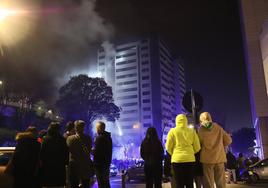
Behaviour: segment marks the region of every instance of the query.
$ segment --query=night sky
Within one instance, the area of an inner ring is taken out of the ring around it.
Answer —
[[[119,0],[95,0],[63,0],[59,1],[49,0],[17,0],[22,1],[30,5],[42,2],[44,12],[37,18],[31,31],[23,41],[14,46],[4,45],[7,50],[4,58],[0,64],[0,77],[3,76],[9,88],[27,91],[42,98],[51,99],[59,86],[69,73],[75,72],[79,73],[79,70],[88,70],[91,66],[96,68],[96,61],[97,49],[104,40],[109,40],[113,43],[118,43],[154,34],[159,35],[170,47],[176,57],[181,56],[185,62],[187,82],[189,89],[192,88],[204,97],[204,110],[211,112],[215,120],[224,125],[226,129],[232,131],[244,127],[252,127],[247,83],[246,68],[243,58],[243,47],[240,26],[238,3],[234,0],[219,0],[215,1],[207,0],[198,1],[194,0]],[[60,7],[59,12],[49,11],[48,7]],[[15,32],[20,31],[20,28],[12,28]]]
[[[132,37],[142,37],[148,34],[157,34],[166,41],[171,48],[175,56],[181,56],[185,61],[188,87],[193,89],[201,94],[204,98],[204,110],[212,112],[215,120],[225,125],[226,129],[231,131],[236,130],[242,127],[248,127],[252,126],[247,82],[246,69],[243,58],[243,48],[239,16],[239,7],[237,2],[233,0],[221,0],[213,1],[205,0],[199,1],[189,0],[185,1],[179,0],[160,1],[150,0],[98,0],[96,8],[99,14],[114,25],[116,31],[114,41],[126,40]]]

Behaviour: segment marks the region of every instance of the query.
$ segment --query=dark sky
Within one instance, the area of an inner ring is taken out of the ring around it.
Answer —
[[[111,39],[113,43],[130,40],[152,34],[158,34],[171,48],[175,56],[181,56],[185,61],[186,73],[188,86],[201,94],[204,98],[204,110],[212,112],[215,119],[226,126],[230,130],[236,130],[242,127],[251,125],[249,101],[246,72],[246,68],[243,59],[243,55],[238,6],[236,0],[199,0],[111,0],[84,0],[17,0],[17,2],[22,1],[32,6],[38,2],[43,2],[43,8],[41,14],[30,14],[23,17],[26,19],[34,17],[34,25],[24,40],[12,47],[7,45],[4,59],[0,59],[0,78],[3,77],[8,88],[22,90],[39,97],[54,100],[59,86],[73,71],[78,73],[81,69],[87,71],[92,64],[96,65],[96,50],[104,40]],[[20,24],[16,24],[20,19],[13,18],[13,30],[21,32]],[[51,11],[50,7],[56,7],[57,12]],[[26,26],[29,22],[23,22]]]
[[[189,0],[185,1],[179,0],[158,1],[154,0],[98,0],[96,10],[103,17],[115,27],[115,34],[114,41],[123,40],[136,36],[138,37],[147,34],[159,34],[166,41],[173,51],[176,56],[181,56],[185,61],[188,87],[192,88],[203,96],[205,105],[204,110],[211,111],[217,121],[224,123],[228,130],[236,130],[245,126],[252,127],[248,91],[246,72],[246,68],[243,58],[243,47],[240,26],[238,3],[234,0],[219,0],[215,1],[207,0],[198,1],[194,0]]]

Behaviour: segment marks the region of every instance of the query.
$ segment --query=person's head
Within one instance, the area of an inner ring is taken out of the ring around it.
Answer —
[[[242,158],[243,157],[243,153],[239,153],[239,158]]]
[[[188,126],[188,122],[187,118],[185,114],[180,114],[176,116],[176,127],[187,127]]]
[[[84,133],[85,123],[83,120],[78,120],[74,122],[75,130],[75,131],[78,135],[82,135]]]
[[[66,132],[70,133],[71,134],[75,134],[75,126],[73,122],[72,121],[68,121],[70,122],[67,122],[66,127]]]
[[[104,122],[100,121],[99,120],[96,124],[96,132],[99,134],[103,133],[105,130],[106,126]]]
[[[150,140],[154,140],[158,139],[158,137],[156,129],[153,127],[149,127],[147,130],[146,135],[146,139]]]
[[[50,136],[56,136],[60,134],[60,124],[57,122],[51,122],[48,128],[47,134]]]
[[[212,126],[212,122],[213,124],[212,118],[210,114],[211,113],[205,112],[204,112],[200,114],[200,119],[199,117],[201,126],[203,126],[207,128],[211,128]]]
[[[32,134],[33,134],[33,136],[37,138],[38,136],[38,131],[36,127],[34,126],[30,126],[24,131]]]

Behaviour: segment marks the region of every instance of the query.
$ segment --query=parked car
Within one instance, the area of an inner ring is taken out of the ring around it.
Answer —
[[[140,181],[144,181],[145,179],[144,167],[144,163],[142,162],[140,162],[131,167],[127,169],[126,174],[126,181],[130,182],[132,180]]]
[[[119,172],[116,166],[112,164],[111,163],[110,170],[110,177],[114,177],[117,176],[118,172]]]
[[[9,161],[12,157],[13,153],[14,153],[15,149],[14,147],[0,147],[0,187],[3,188],[11,188],[13,184],[13,178],[9,175],[5,174],[4,172]]]
[[[253,176],[255,177],[253,179],[256,183],[256,181],[261,180],[268,180],[268,158],[265,159],[260,161],[254,164],[249,167],[251,172],[248,172]]]

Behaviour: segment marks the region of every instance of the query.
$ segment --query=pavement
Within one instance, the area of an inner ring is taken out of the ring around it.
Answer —
[[[239,184],[227,184],[227,187],[225,188],[266,188],[268,187],[268,183],[261,183],[249,185],[241,183],[237,183]],[[112,177],[110,181],[111,183],[111,188],[122,188],[122,185],[121,178],[119,175],[118,177],[113,178]],[[126,188],[145,188],[145,184],[141,182],[131,182],[126,184]],[[162,188],[171,188],[170,183],[163,183]],[[98,188],[97,183],[96,183],[93,188]]]

